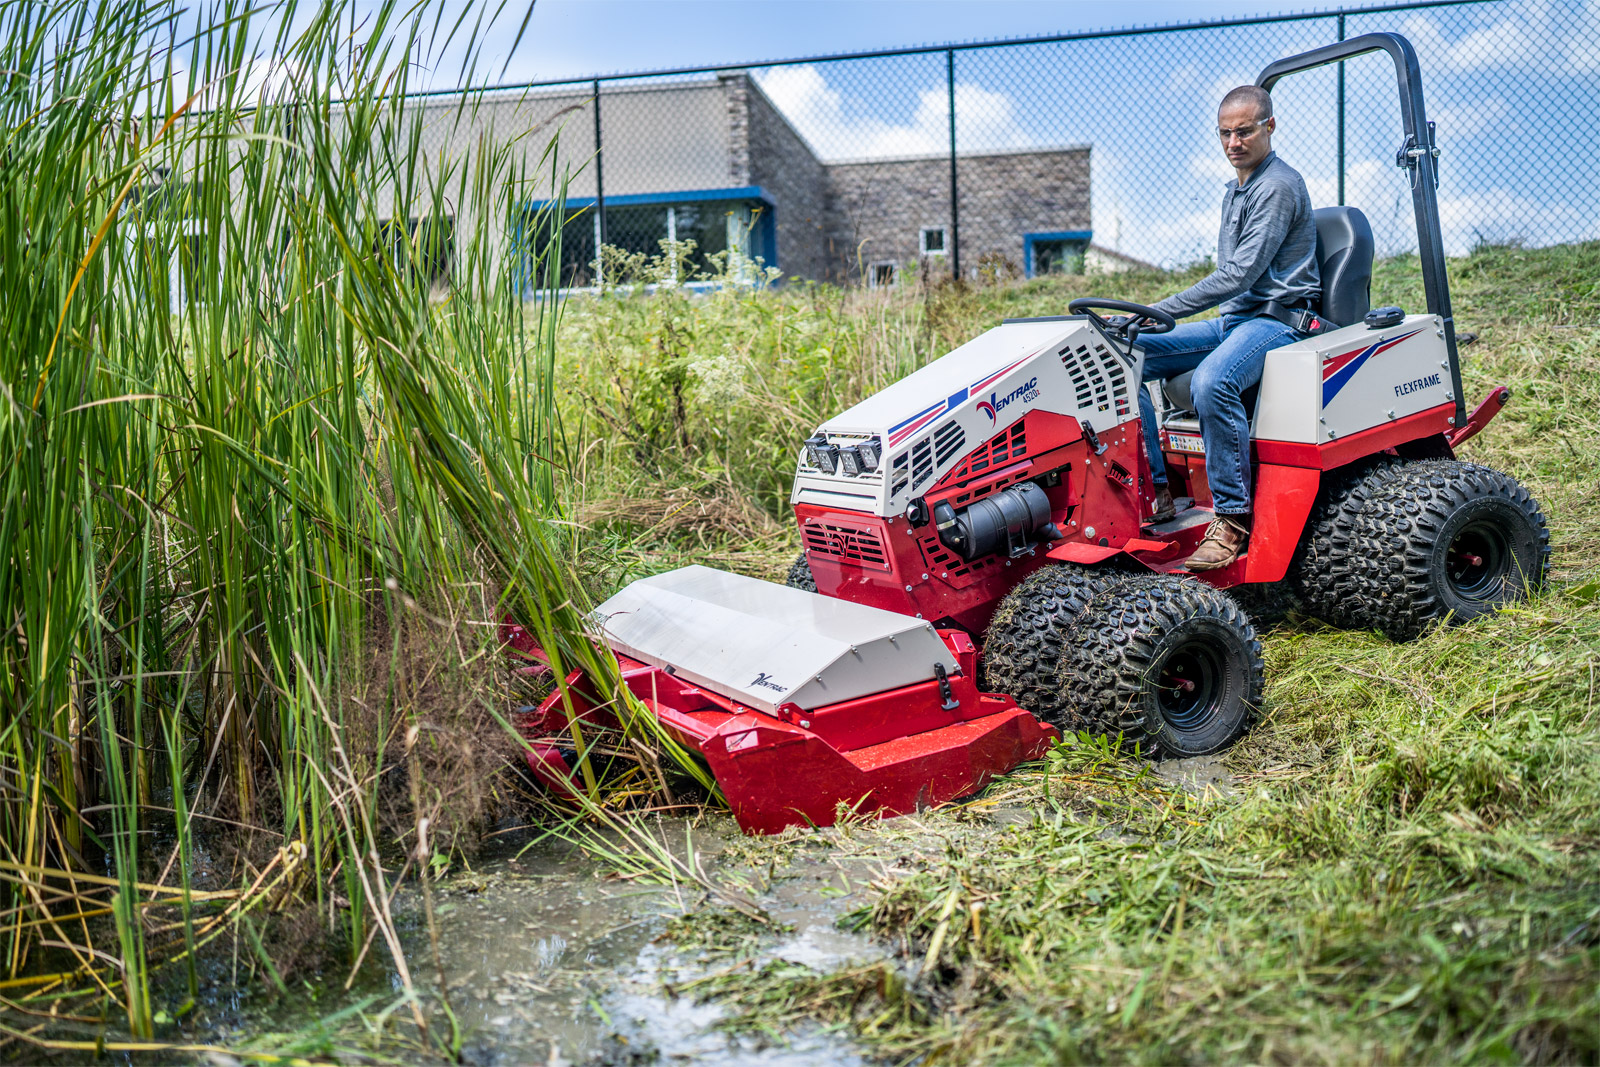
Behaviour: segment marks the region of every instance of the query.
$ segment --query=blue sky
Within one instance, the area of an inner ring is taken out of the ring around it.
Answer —
[[[543,80],[612,72],[729,63],[1005,37],[1044,35],[1112,27],[1278,13],[1288,6],[1278,0],[1234,0],[1225,4],[1206,0],[539,0],[518,54],[511,58],[508,80]],[[503,30],[505,45],[489,51],[498,71],[513,33]]]

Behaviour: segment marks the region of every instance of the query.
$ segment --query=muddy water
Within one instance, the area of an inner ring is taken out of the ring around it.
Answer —
[[[1232,773],[1224,766],[1222,753],[1213,755],[1155,762],[1150,765],[1158,776],[1197,794],[1212,794],[1219,797],[1228,796],[1234,792],[1234,779]]]
[[[552,840],[528,846],[503,840],[492,853],[440,882],[435,894],[440,966],[436,968],[419,891],[404,889],[396,904],[412,973],[425,994],[436,995],[441,968],[450,1003],[463,1031],[463,1061],[472,1064],[628,1065],[685,1063],[777,1067],[862,1064],[863,1055],[842,1036],[810,1030],[759,1040],[723,1032],[724,1008],[669,991],[731,964],[662,936],[673,919],[707,905],[702,890],[637,884],[620,878],[570,845]],[[1030,804],[978,802],[971,818],[909,817],[842,830],[824,830],[779,847],[745,845],[726,815],[694,824],[695,851],[714,881],[742,886],[772,919],[772,932],[757,939],[753,968],[778,959],[824,971],[887,957],[886,948],[837,926],[842,914],[869,901],[866,886],[910,853],[952,847],[977,848],[1000,827],[1031,824],[1038,814]],[[364,995],[375,998],[369,1016],[400,993],[391,980],[347,995],[329,988],[312,1000],[288,998],[233,1032],[240,1037],[266,1030],[296,1034]],[[1232,779],[1218,756],[1155,763],[1152,770],[1176,786],[1221,797],[1232,793]],[[680,853],[687,823],[665,820],[652,825]]]
[[[855,1065],[863,1060],[842,1038],[817,1032],[789,1034],[783,1043],[730,1036],[718,1029],[722,1008],[669,994],[662,983],[678,984],[709,973],[728,961],[708,961],[660,936],[671,919],[702,904],[700,890],[638,885],[611,877],[569,846],[548,842],[519,855],[509,849],[444,882],[435,898],[441,962],[453,1009],[466,1034],[462,1057],[472,1064],[627,1064],[653,1062],[796,1067],[806,1064]],[[882,949],[835,926],[850,899],[846,869],[821,859],[792,866],[779,881],[759,887],[756,899],[774,920],[775,934],[762,940],[756,965],[779,958],[824,970],[879,956]],[[411,922],[409,953],[413,972],[437,985],[432,953],[415,897],[407,901]],[[683,841],[681,824],[664,825],[668,840]],[[697,849],[706,846],[704,828],[695,833]]]

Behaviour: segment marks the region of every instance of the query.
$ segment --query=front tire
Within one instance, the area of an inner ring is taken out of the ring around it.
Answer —
[[[1260,641],[1248,617],[1229,596],[1196,580],[1164,575],[1137,575],[1107,586],[1084,607],[1057,668],[1058,687],[1069,695],[1083,726],[1094,732],[1121,736],[1123,744],[1150,758],[1180,758],[1210,754],[1229,746],[1250,729],[1263,699],[1264,675]]]
[[[1383,485],[1368,500],[1352,540],[1353,555],[1363,563],[1356,605],[1359,620],[1398,641],[1413,639],[1442,619],[1456,625],[1491,613],[1539,588],[1544,581],[1550,552],[1548,526],[1537,501],[1513,477],[1484,466],[1452,460],[1428,460],[1391,468]]]
[[[1056,684],[1056,668],[1069,633],[1087,603],[1108,583],[1122,576],[1121,572],[1096,571],[1071,563],[1053,563],[1039,569],[1011,590],[999,605],[984,636],[984,689],[1009,695],[1018,704],[1042,720],[1066,731],[1081,728],[1071,709],[1071,696]]]
[[[812,592],[819,592],[806,554],[801,552],[790,568],[784,582],[787,586]]]

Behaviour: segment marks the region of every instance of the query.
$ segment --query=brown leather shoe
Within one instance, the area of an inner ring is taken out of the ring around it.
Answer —
[[[1163,484],[1156,486],[1156,495],[1154,503],[1154,513],[1148,521],[1152,524],[1159,524],[1172,520],[1176,515],[1175,503],[1168,485]]]
[[[1250,515],[1217,515],[1208,528],[1205,536],[1195,552],[1186,561],[1184,565],[1189,572],[1204,572],[1223,568],[1234,562],[1247,546],[1249,534]]]

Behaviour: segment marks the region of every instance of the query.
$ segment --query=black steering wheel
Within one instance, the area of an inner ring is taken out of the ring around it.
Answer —
[[[1067,305],[1070,313],[1087,315],[1106,335],[1124,338],[1131,349],[1141,332],[1156,335],[1173,331],[1177,324],[1173,316],[1152,307],[1130,302],[1094,297],[1074,299]],[[1096,313],[1096,309],[1114,311],[1130,316],[1120,322],[1112,322]]]

